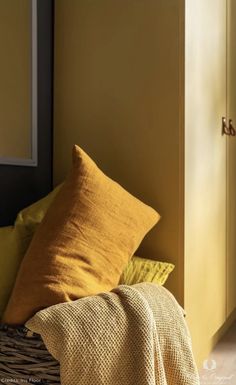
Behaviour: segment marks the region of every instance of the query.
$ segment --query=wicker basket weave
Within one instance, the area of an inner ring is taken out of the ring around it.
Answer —
[[[47,350],[40,336],[30,331],[25,327],[14,327],[3,324],[0,324],[0,383],[9,384],[21,384],[56,385],[60,384],[60,369],[59,364],[51,355]]]

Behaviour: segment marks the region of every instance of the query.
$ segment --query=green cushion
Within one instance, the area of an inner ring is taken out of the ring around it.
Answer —
[[[134,256],[129,262],[124,270],[120,279],[120,284],[130,285],[143,282],[152,282],[157,283],[163,286],[169,275],[174,269],[174,265],[170,263],[157,261],[138,257]]]

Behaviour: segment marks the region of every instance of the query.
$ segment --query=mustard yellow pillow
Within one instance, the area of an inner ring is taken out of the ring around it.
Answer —
[[[117,286],[124,267],[132,256],[146,234],[155,224],[159,220],[159,215],[155,210],[143,203],[123,189],[120,185],[109,178],[102,172],[84,151],[77,146],[73,147],[73,167],[68,177],[47,212],[41,224],[36,231],[28,250],[22,262],[11,297],[4,316],[4,322],[11,324],[22,324],[39,310],[58,303],[74,300],[81,297],[108,291]]]
[[[123,272],[120,279],[120,284],[132,285],[137,283],[146,282],[150,282],[157,283],[163,286],[169,275],[174,269],[174,265],[170,263],[141,258],[136,256],[134,256],[128,263]]]
[[[17,273],[18,270],[23,257],[30,243],[34,233],[37,227],[42,220],[48,208],[59,190],[60,186],[59,186],[45,197],[37,202],[24,209],[18,213],[14,226],[4,227],[0,228],[0,318],[1,318],[13,288]]]
[[[12,289],[17,272],[17,270],[20,264],[22,256],[21,253],[21,243],[19,239],[19,233],[15,230],[13,226],[0,228],[0,316],[1,316],[7,303],[9,297]]]

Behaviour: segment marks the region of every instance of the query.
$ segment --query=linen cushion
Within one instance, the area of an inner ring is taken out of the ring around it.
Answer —
[[[169,275],[174,269],[174,265],[170,263],[157,261],[155,260],[147,259],[134,256],[128,263],[123,272],[120,279],[120,284],[132,285],[137,283],[146,282],[151,282],[163,285],[166,281]]]
[[[13,226],[4,227],[0,228],[0,318],[1,318],[10,296],[17,274],[22,259],[30,243],[34,233],[37,227],[41,221],[54,198],[59,190],[59,186],[53,190],[53,191],[43,198],[19,212]]]
[[[58,186],[46,196],[34,203],[19,212],[16,219],[15,224],[14,222],[15,227],[18,226],[22,225],[26,229],[31,241],[31,239],[36,229],[41,222],[54,199],[60,189],[62,185],[62,184]]]
[[[73,151],[73,166],[69,175],[54,200],[42,222],[35,234],[21,265],[13,291],[4,316],[4,322],[11,324],[22,324],[39,310],[58,303],[64,302],[110,290],[118,284],[123,269],[141,242],[146,233],[153,227],[160,217],[156,211],[130,194],[119,185],[104,174],[81,148],[74,146]]]
[[[15,231],[14,226],[9,226],[0,228],[0,318],[2,315],[12,290],[17,272],[19,266],[21,261],[22,255],[21,251],[23,247],[19,240],[19,232]]]

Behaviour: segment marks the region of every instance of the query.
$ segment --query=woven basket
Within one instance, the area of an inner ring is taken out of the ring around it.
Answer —
[[[40,336],[40,335],[33,333],[25,327],[14,327],[3,324],[0,324],[0,383],[9,384],[34,384],[43,385],[45,384],[56,385],[60,384],[60,369],[59,364],[51,355],[47,350]]]

